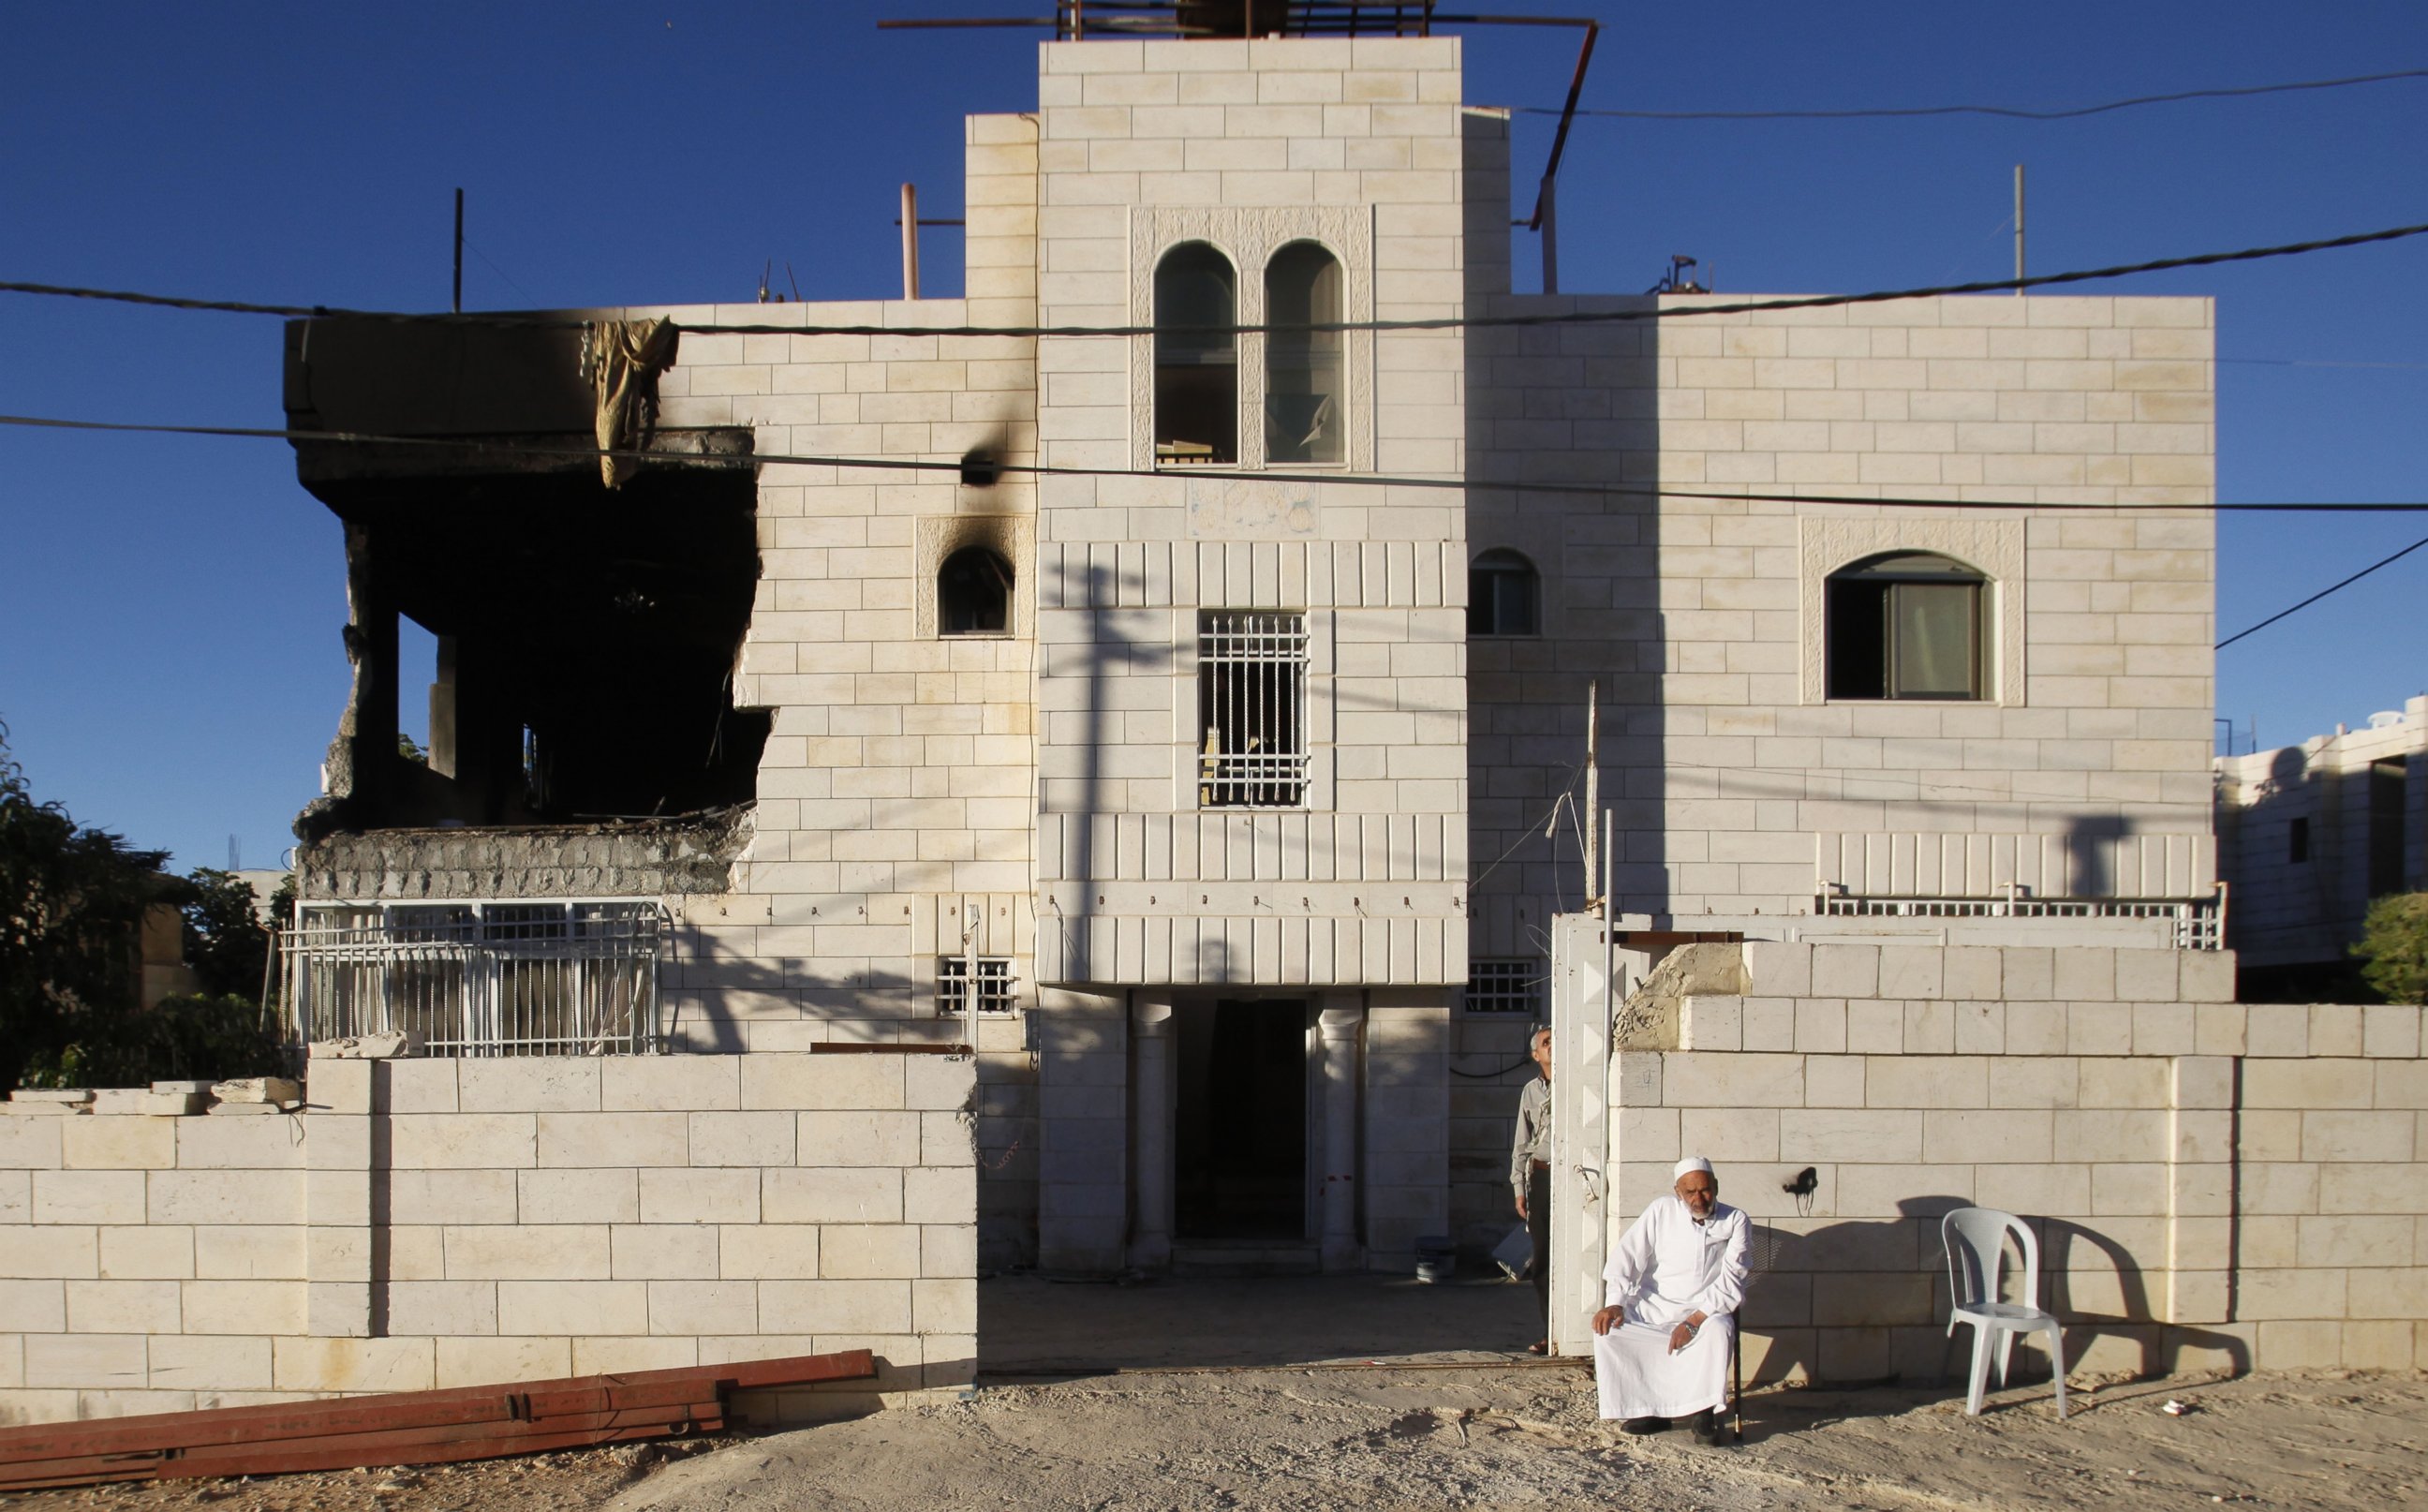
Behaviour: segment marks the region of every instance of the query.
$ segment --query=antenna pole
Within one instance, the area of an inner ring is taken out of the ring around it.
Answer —
[[[2014,251],[2014,278],[2020,284],[2026,277],[2026,176],[2024,164],[2017,164],[2014,169],[2013,190]],[[2019,286],[2013,292],[2021,298],[2026,291]]]
[[[460,186],[454,192],[454,211],[452,307],[453,312],[460,314],[462,307],[461,302],[464,236],[465,191]]]
[[[1586,888],[1590,891],[1600,875],[1600,808],[1598,757],[1599,742],[1598,679],[1589,680],[1586,741],[1585,795],[1586,837],[1584,862]],[[1602,917],[1609,918],[1606,889],[1601,901]]]
[[[902,235],[902,260],[904,298],[909,301],[920,300],[920,281],[916,185],[905,182],[901,187],[900,209]]]

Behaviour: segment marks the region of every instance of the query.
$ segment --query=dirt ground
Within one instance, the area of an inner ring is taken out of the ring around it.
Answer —
[[[1761,1391],[1748,1398],[1744,1444],[1708,1450],[1680,1433],[1632,1440],[1599,1422],[1584,1372],[1499,1347],[1525,1331],[1528,1293],[1505,1285],[1421,1288],[1373,1278],[1067,1288],[1019,1276],[983,1285],[981,1386],[964,1401],[941,1401],[790,1433],[730,1436],[664,1453],[626,1448],[470,1466],[36,1493],[5,1499],[12,1509],[193,1507],[227,1512],[542,1512],[542,1508],[615,1512],[932,1512],[961,1508],[1508,1508],[1620,1503],[1632,1508],[1769,1512],[1811,1508],[1942,1509],[2242,1504],[2370,1511],[2428,1503],[2428,1375],[2337,1372],[2079,1384],[2070,1418],[2057,1422],[2045,1382],[1993,1396],[1983,1417],[1966,1419],[1959,1388]]]

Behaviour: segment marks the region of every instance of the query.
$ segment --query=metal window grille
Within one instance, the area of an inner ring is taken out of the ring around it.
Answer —
[[[656,903],[615,900],[305,906],[295,928],[279,931],[280,953],[289,1033],[301,1043],[402,1029],[418,1034],[428,1056],[457,1057],[659,1053],[664,1046],[656,975],[665,918]]]
[[[1471,960],[1464,1001],[1467,1012],[1544,1017],[1542,991],[1546,975],[1541,962],[1529,958]]]
[[[1014,1011],[1010,958],[1004,957],[977,957],[977,1013],[1007,1015]],[[966,1011],[967,961],[962,956],[938,957],[936,990],[936,1012],[939,1017],[956,1017]]]
[[[1816,898],[1815,913],[1830,916],[1965,918],[2018,918],[2034,917],[2157,919],[2171,924],[2176,949],[2221,950],[2224,934],[2224,906],[2221,898],[2185,900],[1997,898],[1891,898],[1824,894]]]
[[[1201,612],[1199,627],[1200,802],[1203,807],[1288,808],[1305,802],[1307,758],[1305,702],[1308,648],[1305,616],[1298,613],[1222,610]]]

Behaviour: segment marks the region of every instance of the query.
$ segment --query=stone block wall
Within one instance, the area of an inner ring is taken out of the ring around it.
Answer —
[[[1947,1209],[1972,1204],[2018,1213],[2035,1227],[2043,1269],[2042,1303],[2065,1319],[2070,1367],[2091,1373],[2227,1367],[2415,1367],[2428,1360],[2428,1082],[2420,1008],[2244,1005],[2228,1001],[2233,958],[2222,953],[1758,943],[1746,945],[1749,995],[1686,999],[1676,1050],[1623,1054],[1612,1076],[1619,1160],[1615,1226],[1667,1190],[1675,1159],[1700,1153],[1763,1232],[1746,1317],[1747,1368],[1761,1378],[1843,1381],[1943,1376],[1961,1368],[1970,1338],[1944,1339],[1949,1291],[1938,1222]],[[1781,1188],[1809,1165],[1818,1187],[1803,1204]]]
[[[965,1384],[975,1370],[976,1243],[972,1061],[940,1056],[878,1053],[593,1059],[314,1060],[304,1112],[248,1117],[98,1114],[0,1117],[0,1420],[36,1422],[668,1367],[866,1347],[880,1358],[878,1381],[763,1395],[742,1406],[762,1420],[822,1416],[885,1393]]]

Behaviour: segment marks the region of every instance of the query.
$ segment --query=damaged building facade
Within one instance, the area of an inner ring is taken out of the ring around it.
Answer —
[[[1939,945],[2217,946],[2210,817],[2212,310],[2198,298],[1938,299],[1692,316],[1718,299],[1513,293],[1509,115],[1466,102],[1458,37],[1043,42],[1033,111],[968,118],[964,298],[582,311],[532,323],[313,320],[289,327],[287,404],[295,428],[390,438],[298,442],[301,479],[346,522],[354,690],[302,850],[305,1013],[410,1017],[434,1045],[753,1054],[840,1042],[960,1041],[976,1010],[983,1258],[1068,1269],[1401,1267],[1425,1234],[1488,1241],[1510,1224],[1505,1143],[1527,1024],[1544,1015],[1548,921],[1600,891],[1580,858],[1589,686],[1598,686],[1600,800],[1616,815],[1611,912],[1638,949],[1691,939],[1923,938]],[[439,637],[427,764],[398,755],[398,616]],[[1103,335],[969,335],[965,328],[1081,327]]]

